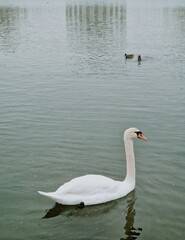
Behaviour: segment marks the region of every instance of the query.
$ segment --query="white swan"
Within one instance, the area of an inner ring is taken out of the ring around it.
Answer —
[[[124,136],[126,159],[127,170],[126,177],[124,181],[117,181],[107,177],[100,175],[87,175],[75,178],[59,187],[55,192],[45,192],[37,191],[42,195],[46,196],[50,198],[56,202],[65,205],[76,205],[80,204],[85,205],[92,205],[99,204],[114,200],[125,196],[135,188],[135,161],[133,145],[133,139],[136,138],[147,140],[147,138],[143,135],[141,131],[136,128],[130,128],[125,131]]]

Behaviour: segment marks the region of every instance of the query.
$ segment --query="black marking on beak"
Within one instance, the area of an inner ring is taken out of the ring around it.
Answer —
[[[136,136],[141,135],[143,134],[141,133],[143,132],[139,131],[134,132],[138,135]]]

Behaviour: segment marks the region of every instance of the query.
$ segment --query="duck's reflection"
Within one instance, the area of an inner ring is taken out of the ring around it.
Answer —
[[[121,203],[123,203],[123,199],[122,199],[115,201],[104,204],[85,207],[81,205],[77,206],[66,206],[56,203],[51,209],[47,210],[45,216],[42,218],[51,218],[56,217],[60,215],[70,216],[85,217],[91,217],[109,213],[109,212],[113,210]],[[126,197],[127,205],[126,209],[125,220],[124,233],[125,237],[119,239],[122,240],[134,240],[138,238],[142,231],[142,227],[137,227],[137,229],[134,225],[134,220],[136,213],[135,207],[134,207],[136,199],[135,195],[135,191],[133,191]]]

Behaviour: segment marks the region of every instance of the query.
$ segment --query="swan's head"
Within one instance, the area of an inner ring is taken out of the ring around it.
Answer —
[[[132,139],[136,138],[141,139],[146,141],[147,139],[142,133],[139,129],[135,128],[130,128],[126,130],[124,134],[124,140],[128,139]]]

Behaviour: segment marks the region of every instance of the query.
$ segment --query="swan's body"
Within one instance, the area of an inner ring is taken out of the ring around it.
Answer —
[[[125,131],[124,136],[125,147],[127,167],[127,172],[126,177],[124,181],[116,181],[110,178],[100,175],[87,175],[75,178],[59,187],[55,192],[50,192],[48,193],[39,191],[40,194],[46,196],[59,203],[65,205],[77,205],[82,203],[85,205],[93,205],[103,203],[117,199],[125,196],[135,188],[135,162],[133,146],[133,138],[137,137],[144,140],[147,140],[138,129],[134,128],[130,128]]]

